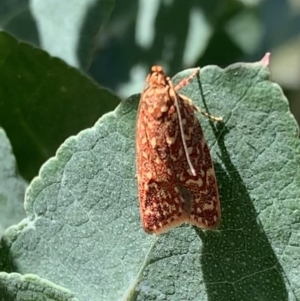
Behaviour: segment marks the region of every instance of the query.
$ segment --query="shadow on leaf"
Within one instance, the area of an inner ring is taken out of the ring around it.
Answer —
[[[209,301],[232,300],[288,300],[288,295],[283,278],[283,271],[275,255],[264,231],[257,218],[258,214],[255,210],[245,185],[234,165],[232,163],[224,142],[224,137],[228,131],[225,125],[221,124],[218,130],[214,129],[214,133],[218,138],[217,142],[221,153],[221,158],[223,165],[216,163],[215,168],[221,201],[222,215],[222,221],[219,231],[209,232],[203,232],[198,229],[196,230],[203,242],[203,246],[201,258],[201,263]]]

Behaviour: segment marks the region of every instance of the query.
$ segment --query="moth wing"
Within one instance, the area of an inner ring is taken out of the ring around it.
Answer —
[[[147,183],[148,184],[148,188],[141,197],[140,201],[141,203],[141,209],[142,222],[144,230],[149,233],[161,234],[166,232],[175,227],[179,226],[184,223],[187,222],[189,217],[183,209],[182,206],[182,202],[180,193],[172,183],[165,181],[152,181]]]
[[[188,216],[184,209],[182,195],[176,184],[176,176],[174,173],[174,164],[171,158],[171,149],[167,142],[167,134],[173,132],[173,122],[159,122],[154,120],[150,120],[151,116],[148,115],[142,103],[139,109],[141,111],[137,123],[137,140],[136,150],[137,152],[138,184],[140,207],[140,214],[144,230],[149,233],[161,234],[188,221]]]
[[[184,168],[188,168],[187,164],[181,168],[180,172],[183,176],[184,180],[180,182],[182,194],[186,200],[184,204],[189,204],[189,217],[188,222],[201,228],[208,229],[213,229],[219,226],[221,218],[219,197],[214,168],[209,149],[202,130],[200,123],[195,114],[196,107],[192,105],[190,100],[180,94],[181,102],[180,100],[181,108],[182,120],[186,120],[184,125],[185,137],[190,159],[193,166],[196,171],[196,176],[194,176],[188,172],[184,173]]]

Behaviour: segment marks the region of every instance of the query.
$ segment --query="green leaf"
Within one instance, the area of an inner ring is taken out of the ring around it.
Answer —
[[[61,143],[68,137],[88,127],[92,126],[101,115],[114,109],[119,102],[118,98],[108,90],[99,87],[88,78],[58,59],[53,58],[43,51],[24,43],[21,43],[6,33],[0,31],[0,124],[5,130],[12,144],[21,173],[26,179],[30,179],[37,174],[41,164],[54,154]]]
[[[24,204],[23,206],[25,191],[27,184],[18,174],[17,171],[15,159],[12,153],[12,149],[8,139],[4,131],[0,127],[0,238],[4,232],[6,228],[21,221],[25,217]]]
[[[93,50],[97,41],[96,37],[100,29],[108,18],[114,5],[114,0],[87,0],[83,1],[79,0],[74,1],[46,0],[41,1],[37,0],[31,0],[31,10],[37,22],[41,39],[41,44],[44,49],[48,51],[51,55],[60,57],[73,66],[79,67],[86,69],[90,63]]]
[[[200,80],[195,80],[181,92],[202,108],[206,106],[211,114],[224,117],[224,124],[215,125],[199,115],[214,160],[222,208],[222,224],[218,231],[202,231],[189,225],[184,225],[158,237],[147,235],[141,228],[139,214],[135,169],[135,125],[138,96],[132,97],[121,103],[115,111],[102,117],[94,127],[68,139],[59,149],[55,157],[46,163],[27,191],[26,204],[28,220],[7,231],[2,240],[2,269],[37,274],[69,289],[81,300],[208,300],[212,301],[229,300],[243,301],[262,300],[296,300],[300,298],[299,271],[300,257],[299,253],[300,213],[299,197],[300,177],[298,170],[300,158],[300,147],[296,122],[289,111],[287,102],[279,86],[269,81],[269,72],[262,62],[253,64],[235,64],[223,70],[215,66],[208,66],[201,70]],[[174,82],[189,75],[191,71],[187,69],[176,76]]]
[[[78,301],[70,291],[62,287],[58,286],[54,284],[49,281],[42,279],[35,275],[21,275],[16,273],[8,274],[0,271],[0,294],[1,300],[10,301],[74,301]]]

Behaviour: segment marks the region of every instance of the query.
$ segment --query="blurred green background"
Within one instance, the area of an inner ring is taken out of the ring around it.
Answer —
[[[159,63],[164,65],[171,75],[182,69],[194,66],[212,64],[223,66],[240,61],[257,61],[268,51],[272,52],[271,64],[273,79],[283,87],[290,101],[294,114],[300,119],[300,110],[298,104],[300,85],[300,0],[184,0],[144,0],[118,1],[102,1],[78,0],[63,4],[56,0],[31,1],[21,0],[2,0],[0,4],[0,22],[1,28],[24,40],[43,48],[51,54],[60,57],[70,64],[75,66],[87,73],[100,84],[111,89],[124,97],[141,91],[146,73],[151,65]],[[69,50],[72,42],[68,39],[76,28],[78,37],[72,46],[76,57],[71,57]],[[96,20],[101,13],[106,15],[105,23],[97,24]],[[104,10],[100,2],[108,2]],[[83,49],[87,43],[91,43],[88,50]],[[80,8],[82,15],[76,13]]]
[[[271,52],[271,65],[272,79],[281,85],[290,103],[291,109],[299,123],[300,115],[300,0],[294,0],[137,0],[126,1],[100,0],[75,0],[71,1],[51,0],[1,0],[0,5],[0,27],[20,40],[25,41],[45,50],[51,55],[60,58],[89,77],[101,86],[108,88],[114,93],[123,98],[142,91],[145,78],[151,66],[155,64],[162,64],[170,76],[185,68],[214,64],[223,67],[233,63],[243,61],[252,62],[260,60],[266,52]],[[73,110],[79,111],[83,104],[74,103]],[[94,116],[87,125],[92,126],[96,120]],[[30,179],[36,173],[34,169],[26,179]],[[70,132],[77,134],[77,129]],[[9,130],[4,128],[7,132],[10,139]],[[48,156],[54,155],[53,150]]]

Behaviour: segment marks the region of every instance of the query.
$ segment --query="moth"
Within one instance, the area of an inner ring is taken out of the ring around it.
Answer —
[[[140,214],[144,230],[151,234],[161,234],[184,223],[188,223],[204,229],[213,229],[219,227],[221,215],[218,189],[213,165],[208,146],[204,137],[202,129],[195,113],[198,109],[193,104],[190,99],[177,92],[189,83],[198,75],[200,68],[195,69],[193,73],[175,86],[166,74],[161,66],[153,66],[146,80],[146,87],[141,95],[136,126],[136,154],[138,189],[138,194],[140,206]],[[215,121],[222,120],[201,111],[207,117]]]

